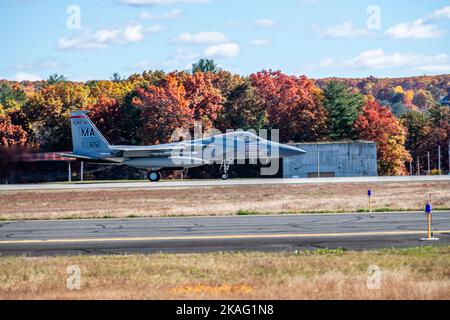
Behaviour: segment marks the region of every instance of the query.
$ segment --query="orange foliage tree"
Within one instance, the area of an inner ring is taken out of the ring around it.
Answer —
[[[23,130],[21,126],[13,125],[10,118],[5,115],[0,115],[0,146],[7,147],[19,147],[24,146],[27,142],[27,133]]]
[[[285,75],[279,71],[267,71],[263,71],[249,76],[254,87],[255,87],[259,102],[267,112],[269,124],[280,130],[280,140],[285,142],[289,140],[302,141],[313,141],[323,138],[326,127],[326,111],[321,102],[321,94],[319,89],[315,86],[313,81],[303,76],[299,77]]]
[[[170,75],[160,82],[159,86],[151,85],[144,88],[138,88],[132,103],[142,111],[143,125],[142,139],[144,143],[153,144],[170,142],[172,134],[176,129],[183,128],[190,128],[192,125],[194,112],[189,107],[188,101],[184,98],[186,93],[183,85],[174,77]]]
[[[367,101],[363,107],[362,111],[354,125],[360,139],[376,142],[377,146],[378,166],[379,174],[384,175],[402,175],[406,174],[405,162],[411,160],[410,155],[404,146],[405,142],[405,128],[401,125],[397,119],[387,107],[381,106],[377,101]]]
[[[209,73],[197,72],[193,75],[187,75],[184,80],[183,83],[186,93],[185,97],[188,103],[189,107],[193,112],[195,121],[201,121],[204,129],[206,130],[212,128],[220,110],[222,109],[222,96],[220,90],[214,87],[212,83],[212,75]]]

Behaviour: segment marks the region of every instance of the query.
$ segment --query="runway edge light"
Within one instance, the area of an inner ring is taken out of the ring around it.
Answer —
[[[427,238],[421,238],[420,241],[437,241],[440,239],[438,238],[433,237],[432,231],[432,206],[430,202],[427,202],[425,206],[425,212],[427,216]]]

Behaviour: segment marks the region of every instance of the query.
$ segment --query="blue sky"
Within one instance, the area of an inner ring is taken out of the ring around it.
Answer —
[[[318,78],[333,76],[344,77],[393,77],[450,73],[450,2],[440,0],[388,0],[334,0],[96,0],[2,0],[0,4],[0,32],[2,43],[0,54],[0,77],[12,80],[27,80],[45,79],[54,72],[66,75],[70,80],[109,79],[115,71],[124,76],[149,69],[183,70],[201,57],[214,58],[223,69],[245,75],[265,69],[279,69],[286,73]]]

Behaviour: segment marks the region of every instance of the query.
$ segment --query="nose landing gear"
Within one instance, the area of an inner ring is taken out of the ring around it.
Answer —
[[[220,170],[223,170],[223,175],[222,173],[221,178],[222,180],[226,180],[230,177],[229,176],[228,172],[231,165],[234,161],[234,159],[232,160],[224,160],[221,165]]]
[[[153,182],[159,182],[161,178],[161,173],[157,171],[150,171],[147,176],[150,181]]]

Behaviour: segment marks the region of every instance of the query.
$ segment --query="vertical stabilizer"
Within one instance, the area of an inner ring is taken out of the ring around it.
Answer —
[[[72,134],[73,154],[96,157],[101,157],[102,155],[109,154],[109,144],[84,111],[76,111],[71,114],[71,128]]]

